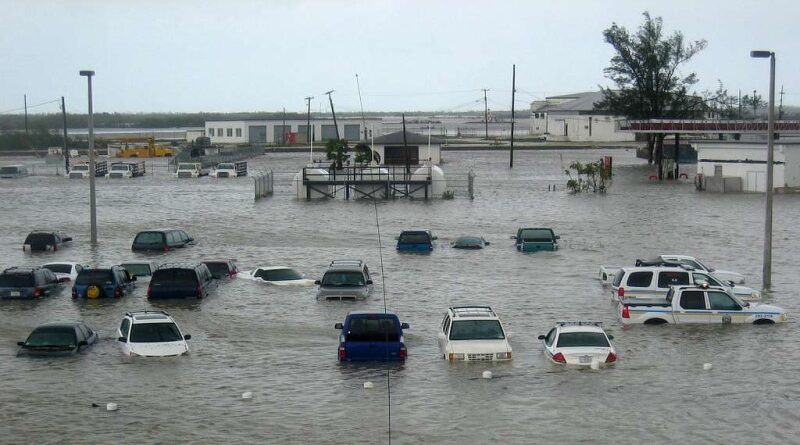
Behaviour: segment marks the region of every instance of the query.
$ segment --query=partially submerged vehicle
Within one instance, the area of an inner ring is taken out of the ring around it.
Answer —
[[[397,315],[389,312],[370,312],[354,311],[347,314],[344,323],[336,323],[335,328],[341,331],[339,338],[338,361],[404,361],[407,357],[407,351],[404,341],[403,330],[409,328],[408,323],[401,323]]]
[[[434,247],[432,241],[438,239],[429,232],[431,231],[412,230],[408,231],[402,231],[400,235],[397,238],[397,243],[396,248],[398,252],[409,252],[426,253],[432,251]]]
[[[69,323],[46,323],[35,328],[25,341],[21,341],[17,343],[20,348],[18,355],[27,355],[36,356],[45,355],[49,356],[56,355],[71,355],[84,351],[97,342],[98,338],[97,334],[85,324],[81,322],[73,322]]]
[[[519,228],[515,236],[511,236],[515,241],[516,250],[523,252],[554,251],[558,250],[558,241],[561,237],[556,235],[551,228]]]
[[[283,266],[265,266],[258,267],[250,271],[240,271],[238,274],[239,277],[281,286],[314,286],[315,280],[308,279],[302,274],[291,268]]]
[[[490,243],[480,236],[460,236],[451,242],[451,246],[454,248],[463,249],[481,249],[490,244]]]

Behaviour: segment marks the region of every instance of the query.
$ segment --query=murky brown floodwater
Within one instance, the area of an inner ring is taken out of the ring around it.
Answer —
[[[332,326],[352,309],[383,309],[380,291],[362,303],[317,302],[314,289],[273,287],[243,280],[228,282],[203,302],[146,302],[146,283],[120,301],[73,301],[68,293],[37,302],[0,301],[1,443],[384,443],[388,441],[387,368],[390,374],[392,439],[397,443],[610,443],[797,443],[800,417],[798,305],[800,229],[800,196],[776,196],[773,293],[766,298],[790,311],[791,323],[775,326],[636,327],[623,330],[596,275],[599,263],[630,264],[636,258],[665,253],[691,253],[716,266],[745,273],[748,286],[760,287],[764,196],[758,195],[715,195],[696,192],[691,184],[653,184],[646,181],[649,169],[628,150],[517,152],[513,171],[507,168],[507,153],[445,152],[445,172],[477,172],[476,198],[426,202],[402,200],[378,203],[385,273],[381,276],[373,204],[364,202],[302,202],[290,194],[291,173],[305,165],[306,154],[271,154],[252,161],[250,166],[280,171],[275,196],[254,203],[250,178],[175,180],[155,163],[147,166],[157,174],[128,181],[98,180],[99,248],[88,248],[88,182],[40,176],[0,181],[1,266],[36,265],[53,260],[72,260],[105,266],[144,256],[131,254],[130,241],[138,230],[166,226],[182,227],[200,240],[198,246],[156,257],[157,262],[231,256],[246,270],[259,265],[290,265],[316,279],[333,258],[364,258],[374,272],[377,290],[385,281],[387,305],[412,326],[407,335],[409,358],[404,366],[340,366],[336,360],[337,332]],[[492,304],[513,334],[514,361],[508,364],[453,366],[438,358],[435,336],[446,306],[467,303]],[[536,334],[545,333],[557,319],[604,320],[621,354],[616,367],[595,372],[558,368],[544,359]],[[113,337],[124,312],[148,307],[168,310],[192,337],[189,356],[164,360],[124,359]],[[57,359],[16,358],[16,343],[40,322],[82,319],[102,335],[102,341],[80,357]],[[616,177],[607,196],[571,196],[563,192],[563,167],[575,159],[594,159],[605,153],[614,156]],[[523,225],[553,226],[563,239],[559,252],[527,255],[514,251],[509,235]],[[24,255],[20,245],[32,228],[60,228],[74,235],[75,245],[50,255]],[[430,256],[397,255],[393,237],[405,228],[432,229],[441,239]],[[493,244],[481,252],[449,249],[448,240],[460,234],[482,234]],[[117,402],[119,412],[105,412],[106,402]],[[492,381],[479,378],[486,368],[494,372]],[[253,391],[253,401],[240,400],[243,391]],[[365,380],[375,382],[374,389],[363,390]],[[547,192],[548,184],[558,184],[559,192]],[[705,362],[714,363],[713,371],[702,371]]]

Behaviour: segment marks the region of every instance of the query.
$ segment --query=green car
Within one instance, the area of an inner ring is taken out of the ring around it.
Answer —
[[[525,252],[550,251],[554,251],[558,249],[558,245],[557,241],[561,237],[554,234],[553,230],[549,228],[519,228],[516,235],[512,238],[516,240],[516,247],[518,251]]]

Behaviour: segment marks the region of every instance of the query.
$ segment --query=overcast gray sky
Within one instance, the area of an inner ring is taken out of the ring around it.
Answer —
[[[304,96],[316,96],[311,108],[327,110],[326,90],[334,90],[336,111],[359,111],[355,73],[359,75],[364,106],[367,111],[464,110],[483,109],[481,88],[489,88],[489,108],[510,109],[512,63],[517,65],[517,109],[528,108],[529,101],[549,95],[589,90],[609,83],[602,74],[613,52],[600,33],[614,22],[635,30],[642,21],[642,11],[663,17],[666,31],[681,30],[689,40],[705,38],[709,46],[684,68],[699,75],[698,91],[715,88],[719,78],[731,92],[759,90],[766,100],[768,85],[768,61],[748,58],[750,49],[770,49],[777,53],[777,90],[784,84],[786,104],[800,104],[800,55],[797,44],[800,1],[601,0],[549,1],[287,0],[165,1],[69,0],[34,1],[0,0],[0,55],[0,113],[22,106],[23,93],[33,105],[66,95],[68,112],[86,112],[86,85],[78,70],[94,69],[95,111],[279,111],[305,111]],[[30,109],[34,112],[58,112],[56,103]]]

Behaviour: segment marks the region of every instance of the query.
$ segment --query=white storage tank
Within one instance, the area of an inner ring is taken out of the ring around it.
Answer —
[[[387,198],[386,194],[387,186],[389,179],[389,172],[387,168],[369,167],[359,171],[354,179],[355,184],[352,188],[354,198],[358,199],[363,198],[370,198],[383,199]],[[358,184],[359,181],[370,182],[381,182],[381,184]]]
[[[310,195],[308,188],[303,182],[303,172],[302,170],[294,176],[293,183],[295,194],[298,199],[314,199],[327,198],[331,193],[331,185],[316,185],[312,188],[310,188]],[[306,177],[309,183],[314,182],[323,182],[328,180],[329,171],[319,168],[305,168]]]
[[[445,177],[443,170],[439,166],[434,165],[430,166],[422,166],[415,170],[411,177],[411,180],[418,181],[426,180],[430,173],[431,185],[425,187],[415,191],[410,195],[414,198],[425,198],[426,192],[425,188],[427,188],[427,194],[428,198],[441,197],[447,189]]]

